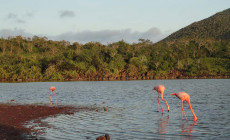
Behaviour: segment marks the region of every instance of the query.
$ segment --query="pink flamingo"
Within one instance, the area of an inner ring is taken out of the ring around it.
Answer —
[[[162,105],[160,104],[159,100],[159,92],[161,95],[162,102],[163,100],[166,104],[168,111],[169,113],[170,108],[167,102],[163,97],[163,95],[165,88],[163,85],[159,85],[153,88],[154,91],[155,89],[158,93],[158,112],[159,110],[159,103],[160,105],[160,106]],[[162,112],[163,112],[163,108],[161,106],[161,110],[162,108]]]
[[[50,88],[51,93],[50,96],[50,102],[52,107],[52,92],[53,92],[55,96],[56,104],[57,104],[56,94],[54,93],[55,89],[55,88],[56,87],[52,86]]]
[[[182,112],[184,113],[185,117],[186,117],[185,113],[183,109],[183,101],[186,101],[188,104],[194,117],[194,121],[197,121],[197,118],[194,112],[190,103],[190,95],[184,92],[178,92],[180,93],[175,93],[171,94],[171,96],[174,95],[182,101]],[[186,119],[187,121],[187,118]]]

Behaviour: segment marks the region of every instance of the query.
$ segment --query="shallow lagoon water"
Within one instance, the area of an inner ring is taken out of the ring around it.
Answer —
[[[221,139],[230,139],[230,110],[229,106],[230,98],[230,79],[192,79],[190,80],[151,80],[129,81],[115,81],[75,82],[43,82],[21,83],[0,83],[0,103],[10,103],[11,98],[15,100],[13,104],[45,104],[49,105],[50,86],[55,86],[58,105],[87,106],[87,107],[98,108],[98,112],[95,110],[88,110],[77,112],[72,115],[64,115],[52,116],[42,120],[39,125],[33,121],[26,123],[28,127],[33,126],[43,132],[39,137],[41,139],[59,140],[64,139],[68,140],[95,139],[99,136],[108,133],[112,139],[137,139],[135,140],[144,139]],[[187,103],[184,104],[184,108],[188,121],[181,114],[181,101],[174,96],[170,96],[171,93],[182,91],[189,93],[191,97],[191,104],[198,119],[198,121],[194,123],[192,114]],[[165,113],[158,112],[157,93],[152,91],[152,87],[162,83],[166,88],[164,96],[170,107],[170,112],[168,112],[165,103],[160,101]],[[108,111],[104,112],[103,107],[107,107]]]

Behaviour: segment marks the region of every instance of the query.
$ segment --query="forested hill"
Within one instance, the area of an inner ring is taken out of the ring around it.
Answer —
[[[5,38],[0,38],[0,81],[29,81],[58,80],[125,80],[148,79],[204,78],[230,78],[230,48],[229,29],[230,9],[229,9],[201,21],[193,24],[173,34],[161,42],[153,44],[150,40],[140,39],[138,43],[129,44],[124,41],[120,41],[105,45],[98,42],[89,42],[85,44],[81,44],[77,42],[71,43],[67,41],[54,41],[44,37],[35,36],[31,38],[27,38],[20,36]]]
[[[167,37],[162,41],[171,41],[181,39],[205,39],[209,38],[213,39],[222,40],[230,39],[230,7],[229,9],[225,10],[214,15],[210,17],[205,19],[198,22],[195,22],[188,26],[184,28],[183,28]]]

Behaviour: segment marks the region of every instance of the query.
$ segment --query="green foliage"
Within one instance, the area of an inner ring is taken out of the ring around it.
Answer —
[[[149,41],[141,40],[136,44],[129,44],[123,41],[118,42],[106,45],[103,45],[97,42],[90,42],[83,45],[76,42],[72,44],[65,41],[53,41],[45,38],[33,37],[33,39],[27,39],[19,36],[15,38],[0,39],[0,80],[59,80],[98,79],[112,77],[115,79],[135,77],[138,79],[145,77],[166,78],[171,76],[178,77],[188,77],[192,78],[196,77],[219,76],[230,76],[230,40],[201,39],[179,39],[173,42],[162,42],[154,44]]]
[[[2,68],[0,68],[0,79],[8,79],[8,74],[6,70]]]
[[[44,79],[47,80],[63,80],[64,79],[60,72],[57,71],[55,67],[55,65],[50,65],[52,66],[49,66],[46,70],[44,74]]]
[[[96,75],[96,68],[94,66],[90,66],[86,72],[85,73],[86,76],[88,77],[92,77]]]

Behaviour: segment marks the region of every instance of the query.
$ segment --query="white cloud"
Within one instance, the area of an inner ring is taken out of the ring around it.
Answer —
[[[69,11],[67,10],[65,11],[61,11],[59,15],[61,18],[70,17],[75,17],[75,13],[73,11]]]
[[[158,28],[152,28],[148,30],[143,32],[135,31],[130,30],[132,29],[116,30],[110,30],[92,31],[84,31],[75,33],[71,32],[64,33],[60,35],[49,37],[52,38],[54,40],[67,40],[71,42],[75,42],[86,43],[92,41],[96,41],[102,43],[109,43],[116,42],[122,40],[123,40],[129,43],[133,43],[138,41],[138,39],[148,39],[152,41],[152,42],[156,42],[162,39],[168,35],[163,34]]]
[[[10,37],[14,37],[20,35],[24,37],[32,37],[33,35],[24,31],[25,30],[14,28],[16,29],[11,30],[13,29],[4,29],[0,30],[0,37],[6,38]]]
[[[52,40],[60,40],[58,41],[64,40],[68,41],[72,43],[73,42],[85,43],[93,41],[94,42],[99,42],[104,44],[109,43],[111,43],[123,40],[126,42],[131,43],[138,42],[138,39],[148,39],[153,42],[156,42],[166,37],[169,34],[164,34],[157,28],[151,28],[148,30],[143,32],[137,31],[132,31],[131,29],[115,30],[111,30],[91,31],[85,31],[73,33],[74,32],[69,32],[65,33],[55,36],[45,36],[48,38]],[[0,30],[0,37],[2,37],[6,38],[9,36],[15,36],[20,35],[24,37],[33,37],[33,35],[21,29],[12,29],[14,30],[8,29],[2,29],[4,30]],[[36,36],[44,37],[44,35],[38,35]]]
[[[31,18],[34,17],[34,13],[32,12],[28,12],[24,14],[23,17],[27,18]]]
[[[25,19],[23,18],[29,18],[33,17],[33,13],[28,12],[26,13],[22,16],[21,17],[14,13],[10,13],[6,16],[6,20],[8,20],[18,23],[26,23]]]
[[[17,19],[18,18],[16,14],[10,13],[9,13],[6,18],[9,19]]]

